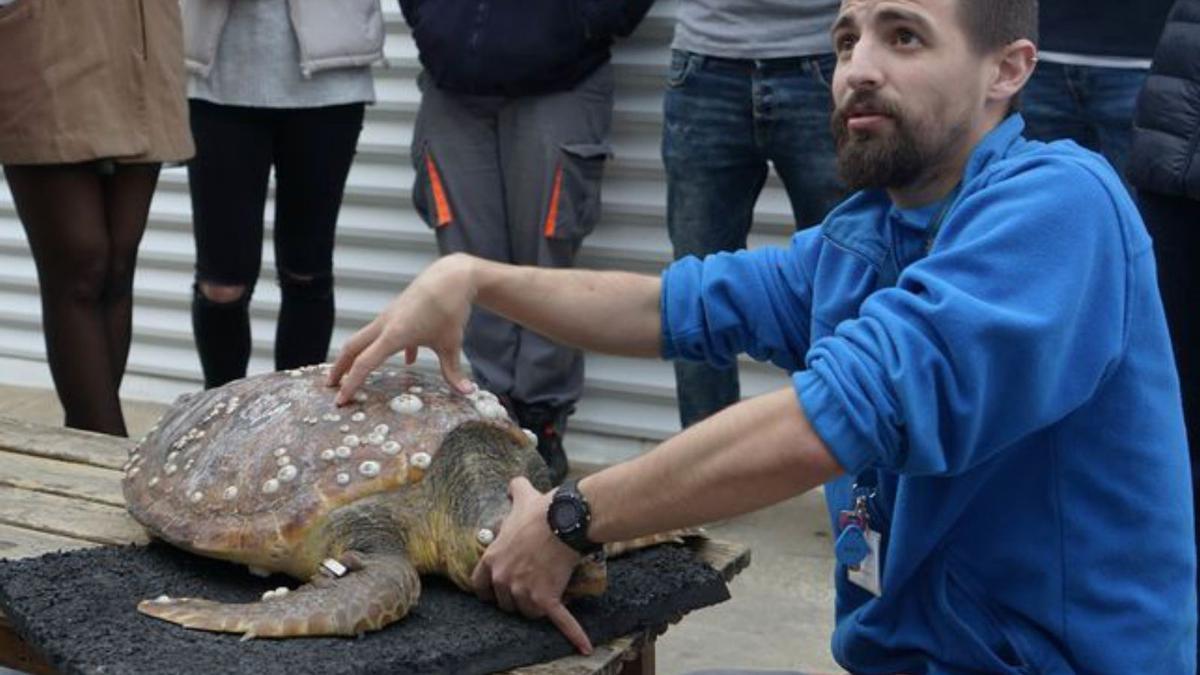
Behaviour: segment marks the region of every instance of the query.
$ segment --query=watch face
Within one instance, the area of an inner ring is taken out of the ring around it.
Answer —
[[[549,513],[549,519],[554,529],[558,531],[569,531],[579,526],[580,518],[580,511],[575,503],[564,501],[552,503]]]

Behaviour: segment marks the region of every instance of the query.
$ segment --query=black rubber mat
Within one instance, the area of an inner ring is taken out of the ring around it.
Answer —
[[[132,674],[252,673],[256,674],[485,673],[544,661],[573,653],[573,649],[548,621],[531,621],[505,613],[438,578],[424,578],[420,602],[403,621],[359,638],[259,639],[241,642],[238,635],[191,631],[136,612],[137,601],[163,594],[239,602],[257,600],[266,589],[297,584],[286,577],[256,578],[243,567],[199,557],[162,544],[141,547],[102,548],[45,555],[34,559],[0,562],[0,606],[19,632],[61,673]],[[659,546],[609,561],[610,589],[603,597],[578,600],[569,605],[596,645],[640,628],[662,624],[690,610],[728,600],[729,594],[721,575],[680,546]]]

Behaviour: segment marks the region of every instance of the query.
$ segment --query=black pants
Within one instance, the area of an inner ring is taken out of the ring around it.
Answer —
[[[1198,527],[1197,537],[1200,541],[1200,461],[1200,343],[1200,314],[1192,303],[1200,294],[1200,201],[1140,191],[1138,198],[1143,217],[1153,237],[1160,289],[1167,317],[1180,380],[1192,472],[1194,509]]]
[[[197,253],[196,274],[197,287],[193,303],[193,329],[208,388],[245,376],[251,348],[248,304],[261,268],[264,212],[270,171],[274,166],[276,187],[273,237],[277,278],[281,288],[281,304],[275,339],[275,367],[280,370],[323,361],[327,356],[334,315],[332,266],[335,227],[364,115],[364,103],[305,109],[272,109],[226,106],[193,99],[190,103],[191,123],[197,151],[188,168]],[[212,285],[244,288],[237,298],[211,297],[201,289]]]

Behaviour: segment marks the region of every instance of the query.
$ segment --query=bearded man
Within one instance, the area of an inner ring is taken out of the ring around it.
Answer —
[[[349,340],[330,377],[345,402],[372,369],[395,351],[433,347],[449,383],[467,390],[457,359],[462,327],[472,301],[562,342],[613,353],[729,363],[742,351],[793,372],[793,387],[739,403],[683,431],[645,455],[541,495],[520,478],[512,484],[513,509],[474,573],[479,596],[530,616],[547,616],[584,652],[591,644],[560,598],[574,564],[599,543],[726,518],[783,500],[823,484],[837,539],[835,658],[847,671],[876,673],[1041,672],[1192,673],[1196,666],[1195,563],[1188,459],[1176,377],[1148,235],[1121,181],[1107,162],[1069,142],[1046,144],[1023,139],[1017,96],[1035,66],[1036,0],[844,0],[831,34],[837,54],[833,123],[842,177],[859,191],[784,249],[762,249],[679,260],[657,278],[622,273],[516,268],[459,256],[433,264],[374,321]]]

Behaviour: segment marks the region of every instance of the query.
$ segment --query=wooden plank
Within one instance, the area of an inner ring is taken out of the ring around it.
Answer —
[[[651,639],[646,641],[638,652],[636,657],[625,662],[620,670],[619,675],[656,675],[656,642]]]
[[[689,539],[689,544],[701,559],[721,573],[726,582],[731,581],[735,576],[748,567],[751,561],[751,551],[748,546],[727,541],[706,538]]]
[[[636,658],[640,644],[645,638],[645,633],[637,633],[632,635],[621,637],[601,645],[595,645],[592,654],[587,656],[579,654],[560,658],[549,662],[522,667],[510,671],[506,671],[508,675],[615,675],[621,670],[627,659]]]
[[[0,416],[0,448],[22,453],[119,470],[126,460],[134,442],[130,439],[79,430],[48,426]]]
[[[0,558],[15,559],[38,556],[49,552],[94,547],[97,543],[75,538],[65,537],[22,527],[16,527],[0,524]]]
[[[49,493],[66,497],[74,497],[124,508],[124,501],[121,486],[122,473],[111,469],[0,450],[0,485]]]
[[[0,486],[0,523],[103,544],[147,543],[149,539],[145,530],[130,517],[124,508],[17,488]]]

